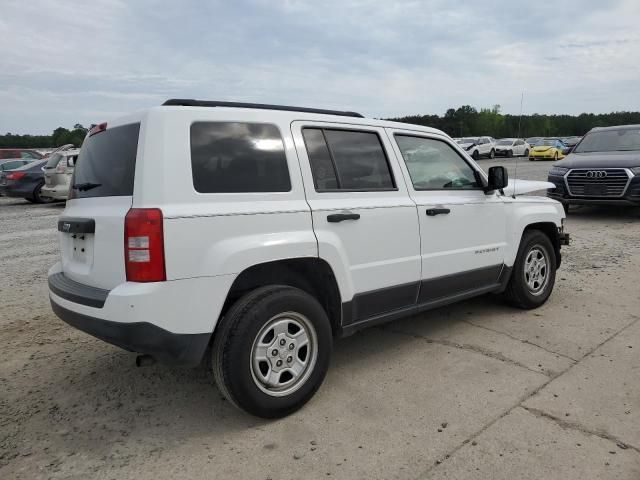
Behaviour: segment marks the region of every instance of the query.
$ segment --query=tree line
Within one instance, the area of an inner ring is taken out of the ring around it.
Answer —
[[[552,136],[582,136],[593,127],[632,124],[640,124],[640,112],[615,112],[604,114],[585,113],[578,115],[545,115],[537,114],[520,116],[500,113],[500,105],[478,110],[473,107],[466,105],[455,109],[448,109],[444,115],[414,115],[388,119],[395,121],[432,127],[442,130],[453,137],[488,135],[497,138],[511,137]],[[56,128],[51,135],[20,135],[8,133],[0,136],[0,148],[50,148],[68,144],[80,147],[86,135],[88,129],[77,123],[72,129],[61,127]]]
[[[52,148],[67,144],[72,144],[77,147],[81,146],[88,130],[82,124],[75,124],[72,129],[61,127],[56,128],[51,135],[28,135],[30,134],[21,135],[8,133],[4,135],[0,135],[0,148]]]
[[[448,109],[444,116],[432,115],[415,115],[388,119],[395,121],[433,127],[444,131],[452,137],[458,137],[487,135],[495,138],[543,136],[547,137],[566,136],[582,136],[593,127],[634,124],[640,124],[640,112],[615,112],[603,114],[584,113],[576,116],[572,115],[545,115],[537,114],[518,116],[520,115],[501,114],[499,105],[478,110],[473,107],[467,105],[454,109]]]

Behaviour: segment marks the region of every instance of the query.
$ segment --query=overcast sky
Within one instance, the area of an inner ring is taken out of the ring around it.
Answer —
[[[145,0],[94,0],[88,1],[0,0],[0,133],[49,133],[58,126],[72,127],[77,121],[86,125],[159,104],[171,97],[244,101],[354,110],[369,116],[384,117],[411,114],[443,114],[447,108],[468,104],[478,108],[500,104],[505,113],[519,113],[521,91],[525,92],[524,113],[571,113],[640,110],[640,0],[563,0],[534,2],[513,0],[460,1],[440,0],[332,0],[326,1],[266,0],[190,1],[168,2]]]

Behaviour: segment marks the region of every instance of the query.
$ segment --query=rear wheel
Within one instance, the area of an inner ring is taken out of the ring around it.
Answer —
[[[314,394],[320,386],[327,372],[332,346],[332,333],[329,320],[324,310],[315,298],[303,291],[292,287],[275,285],[258,288],[239,299],[225,315],[217,329],[212,350],[212,365],[216,382],[224,396],[233,404],[254,415],[265,418],[277,418],[285,416],[301,408]]]
[[[477,161],[480,157],[479,152],[480,151],[476,150],[472,153],[472,158]]]
[[[528,157],[529,155],[529,151],[530,150],[526,149],[523,156]]]
[[[555,251],[549,237],[539,230],[529,230],[523,235],[516,259],[505,294],[506,299],[514,306],[525,309],[537,308],[546,302],[552,291],[555,282],[556,266]]]
[[[42,188],[44,185],[44,183],[40,183],[36,188],[33,193],[33,203],[51,203],[55,201],[53,198],[49,197],[43,197],[41,192]],[[27,200],[32,201],[28,197]]]
[[[489,158],[491,159],[494,159],[495,157],[495,150],[493,149],[492,148],[489,154]]]

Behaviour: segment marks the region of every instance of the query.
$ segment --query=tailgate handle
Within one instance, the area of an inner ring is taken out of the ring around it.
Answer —
[[[360,214],[356,213],[343,213],[339,214],[331,214],[327,216],[327,221],[331,223],[335,223],[340,222],[347,220],[357,220],[360,218]]]
[[[448,214],[450,213],[450,209],[446,208],[431,208],[426,210],[426,214],[429,216],[434,216],[442,214]]]
[[[58,231],[65,233],[95,233],[95,220],[93,219],[72,217],[61,217],[58,222]]]

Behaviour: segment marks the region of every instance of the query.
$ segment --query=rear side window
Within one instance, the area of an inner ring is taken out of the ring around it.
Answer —
[[[0,164],[0,169],[5,170],[12,170],[10,169],[18,168],[24,165],[29,162],[23,161],[11,161]]]
[[[190,131],[192,172],[194,188],[198,193],[240,193],[263,192],[286,192],[292,190],[282,136],[276,125],[268,124],[232,122],[196,122],[191,125]]]
[[[140,124],[136,123],[106,129],[85,139],[75,166],[73,181],[69,198],[80,198],[118,196],[133,196],[134,177]]]
[[[349,190],[371,191],[380,190],[393,190],[395,186],[386,155],[377,133],[372,132],[330,129],[304,128],[303,134],[310,161],[316,191]]]

